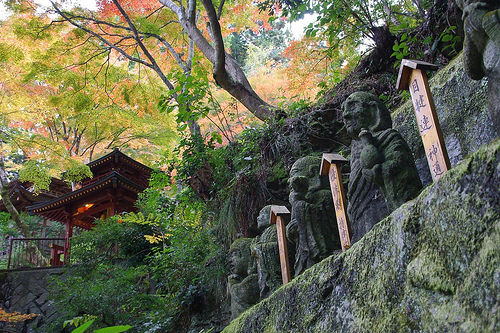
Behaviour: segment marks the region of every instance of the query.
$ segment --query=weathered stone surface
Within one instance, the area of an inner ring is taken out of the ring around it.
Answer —
[[[484,77],[488,77],[488,104],[491,117],[497,130],[500,130],[500,2],[497,0],[456,0],[457,4],[464,11],[464,30],[465,34],[464,47],[464,65],[468,76],[475,80],[479,80]]]
[[[231,245],[230,250],[229,267],[231,274],[228,278],[228,285],[231,302],[231,308],[232,318],[236,318],[239,314],[260,300],[259,295],[258,275],[256,273],[255,264],[252,256],[251,255],[251,244],[253,240],[250,238],[239,238]]]
[[[411,152],[406,142],[398,131],[392,129],[392,120],[388,109],[377,96],[366,92],[355,92],[348,97],[342,106],[344,121],[348,133],[352,138],[350,164],[351,169],[347,194],[348,205],[347,212],[351,225],[351,241],[356,242],[378,222],[401,205],[418,194],[422,187],[418,172]]]
[[[332,254],[335,250],[340,249],[340,242],[331,193],[327,177],[319,175],[320,170],[321,158],[314,156],[307,156],[296,161],[291,168],[289,180],[290,190],[289,201],[292,207],[291,212],[291,219],[286,228],[287,240],[291,242],[295,253],[294,276],[298,276],[306,269]]]
[[[332,256],[309,269],[266,299],[245,312],[224,329],[224,333],[243,332],[422,332],[498,332],[500,328],[500,141],[496,141],[478,152],[444,175],[441,179],[425,189],[417,198],[405,204],[379,223],[358,242],[342,254]]]
[[[477,150],[483,145],[489,144],[500,135],[500,129],[494,127],[487,105],[487,79],[476,81],[469,78],[465,72],[462,53],[444,68],[433,75],[429,82],[449,156],[452,167],[457,165],[460,161]],[[409,99],[405,104],[392,114],[393,122],[393,128],[399,131],[411,149],[423,184],[428,185],[432,180],[422,142],[417,127],[412,103]]]
[[[9,271],[0,271],[0,307],[4,308],[7,312],[34,313],[41,315],[32,320],[20,323],[15,326],[15,330],[19,332],[35,332],[36,327],[40,327],[43,323],[50,323],[54,313],[53,307],[50,307],[48,285],[49,285],[48,278],[53,275],[60,275],[62,272],[62,268],[44,268],[40,269],[19,270]],[[0,323],[0,330],[2,327]]]

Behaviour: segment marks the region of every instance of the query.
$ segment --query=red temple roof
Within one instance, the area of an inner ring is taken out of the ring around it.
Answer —
[[[17,179],[10,182],[8,188],[8,193],[12,203],[18,211],[22,211],[26,210],[26,207],[39,202],[50,200],[67,193],[71,192],[71,187],[63,180],[52,178],[49,188],[49,190],[41,190],[40,193],[36,194],[34,192],[32,183],[27,181],[22,182]],[[4,202],[0,199],[0,211],[7,211]]]
[[[139,193],[147,188],[152,169],[128,157],[118,150],[114,150],[113,152],[99,159],[87,164],[93,173],[93,178],[84,180],[79,188],[71,192],[48,201],[42,202],[28,207],[30,214],[38,215],[56,221],[85,229],[91,229],[96,219],[107,217],[124,212],[131,212],[136,210],[134,205]]]

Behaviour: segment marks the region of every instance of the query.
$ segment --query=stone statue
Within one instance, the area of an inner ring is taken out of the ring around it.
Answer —
[[[251,248],[252,238],[239,238],[230,246],[229,267],[231,274],[228,278],[228,287],[231,299],[231,307],[232,319],[236,318],[245,310],[259,301],[259,294],[258,277],[255,271],[255,266],[251,254]]]
[[[347,195],[348,205],[347,211],[351,226],[351,241],[354,242],[358,240],[383,218],[407,201],[417,196],[422,186],[411,152],[406,142],[398,132],[392,128],[392,120],[388,110],[378,97],[366,92],[355,92],[348,97],[342,105],[344,121],[348,134],[352,137],[350,162],[351,166]]]
[[[252,245],[252,255],[256,258],[258,279],[260,295],[260,299],[266,298],[283,284],[282,279],[276,226],[270,224],[270,216],[271,206],[267,205],[261,210],[257,219],[258,228],[262,233],[261,235],[256,237]]]
[[[290,190],[289,201],[292,207],[291,214],[291,220],[286,229],[287,238],[295,248],[294,277],[298,275],[308,268],[332,254],[335,250],[340,249],[340,242],[331,193],[327,177],[319,175],[321,161],[320,157],[309,156],[297,160],[291,168],[289,182]]]
[[[463,50],[464,56],[464,66],[467,73],[473,80],[479,80],[484,77],[488,77],[488,105],[491,117],[493,121],[498,134],[500,134],[500,1],[496,0],[456,0],[457,4],[463,11],[464,27],[465,37]]]

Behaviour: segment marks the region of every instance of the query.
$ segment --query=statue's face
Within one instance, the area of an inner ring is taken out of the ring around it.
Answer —
[[[260,211],[258,216],[257,219],[257,223],[259,230],[263,230],[269,226],[270,226],[270,214],[271,208],[270,206],[266,206]]]
[[[374,121],[370,107],[368,103],[366,103],[361,99],[355,96],[351,95],[344,103],[343,108],[343,115],[344,121],[348,134],[352,137],[357,139],[361,129],[369,129]]]
[[[292,167],[290,171],[290,176],[288,182],[290,190],[290,194],[294,196],[294,197],[298,194],[301,199],[309,189],[309,180],[313,180],[314,175],[311,175],[309,171],[309,165],[300,163],[295,163]]]
[[[290,171],[290,176],[288,180],[290,191],[289,201],[292,205],[299,200],[304,200],[307,196],[321,189],[326,185],[322,183],[322,179],[319,174],[319,170],[321,159],[317,157],[309,157],[305,157],[298,160],[294,163]]]
[[[229,258],[229,268],[231,273],[239,276],[244,277],[247,275],[248,265],[248,259],[241,250],[242,249],[235,249],[230,253]]]

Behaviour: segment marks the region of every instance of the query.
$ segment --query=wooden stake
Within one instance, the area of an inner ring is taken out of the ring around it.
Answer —
[[[451,168],[442,133],[439,123],[434,103],[428,82],[428,79],[425,70],[437,70],[438,66],[425,62],[413,60],[403,59],[399,73],[397,88],[401,90],[409,90],[412,98],[418,127],[423,143],[432,177],[434,181],[440,178],[445,172]]]
[[[279,252],[283,284],[287,284],[291,280],[291,276],[288,255],[286,236],[285,223],[284,218],[290,216],[289,210],[284,206],[271,206],[270,223],[272,224],[276,224],[277,228],[277,232]]]
[[[341,173],[340,164],[348,162],[347,160],[340,155],[336,154],[323,154],[320,175],[328,175],[329,177],[331,189],[336,216],[340,239],[343,251],[349,249],[351,245],[350,228],[348,218],[346,212],[346,202]]]

